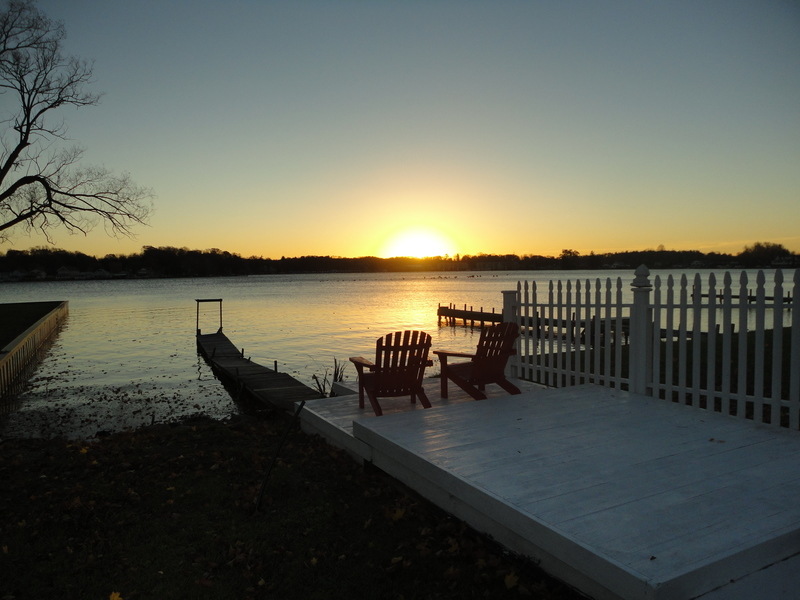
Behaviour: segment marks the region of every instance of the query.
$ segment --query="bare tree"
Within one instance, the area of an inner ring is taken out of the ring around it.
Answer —
[[[31,0],[10,0],[0,16],[0,241],[7,240],[12,227],[20,226],[28,231],[38,229],[49,239],[49,228],[61,225],[71,232],[87,232],[98,221],[102,221],[108,233],[130,235],[132,226],[145,223],[150,211],[151,190],[137,186],[126,173],[117,175],[102,167],[81,166],[82,149],[75,146],[62,147],[60,143],[67,141],[65,123],[53,116],[57,109],[70,106],[80,107],[98,104],[99,95],[85,90],[92,81],[93,63],[61,54],[65,33],[63,24],[49,19],[36,8]]]

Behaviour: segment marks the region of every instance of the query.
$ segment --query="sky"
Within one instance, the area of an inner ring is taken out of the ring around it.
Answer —
[[[41,11],[66,25],[65,52],[94,60],[94,91],[104,93],[99,106],[62,110],[70,138],[85,148],[84,162],[127,173],[155,193],[150,226],[136,227],[134,239],[110,237],[100,224],[88,236],[55,233],[54,246],[95,255],[135,253],[145,245],[227,250],[248,257],[506,254],[558,256],[563,249],[599,253],[660,247],[736,253],[755,242],[773,242],[800,253],[800,2],[789,0],[484,1],[38,0]],[[19,231],[0,251],[46,245],[45,239]]]

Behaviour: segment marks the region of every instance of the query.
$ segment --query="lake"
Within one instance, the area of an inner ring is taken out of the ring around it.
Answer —
[[[439,304],[470,305],[476,310],[502,309],[502,291],[516,288],[518,281],[535,281],[542,286],[551,280],[620,277],[627,297],[634,270],[619,271],[449,272],[357,274],[277,275],[225,278],[115,280],[0,283],[0,303],[54,300],[69,300],[70,316],[19,400],[19,408],[0,422],[0,437],[44,437],[63,436],[78,438],[182,418],[199,413],[222,419],[239,409],[197,353],[195,348],[196,298],[223,298],[223,331],[252,361],[284,371],[314,388],[313,375],[322,378],[333,371],[334,359],[346,363],[345,379],[354,380],[355,372],[347,357],[357,355],[372,356],[376,339],[391,331],[420,328],[432,335],[434,349],[471,351],[477,341],[478,330],[437,325],[436,310]],[[217,303],[201,303],[200,328],[205,332],[215,331],[220,323]],[[654,272],[661,276],[685,272]],[[436,364],[428,373],[439,372]]]

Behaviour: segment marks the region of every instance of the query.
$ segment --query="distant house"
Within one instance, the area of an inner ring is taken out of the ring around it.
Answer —
[[[79,276],[79,272],[69,267],[63,266],[58,268],[57,273],[57,279],[64,280],[68,280],[75,279]]]
[[[771,261],[771,266],[774,268],[781,268],[781,269],[794,267],[797,263],[796,256],[794,255],[787,255],[778,257]]]

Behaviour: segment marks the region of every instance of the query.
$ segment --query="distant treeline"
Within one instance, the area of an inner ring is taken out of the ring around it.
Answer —
[[[191,250],[185,248],[144,246],[141,253],[126,255],[110,254],[100,257],[45,247],[21,251],[9,250],[0,255],[0,280],[150,277],[184,277],[341,272],[482,271],[515,270],[582,270],[634,268],[642,263],[652,268],[759,268],[800,266],[800,258],[779,244],[758,242],[736,255],[660,249],[584,255],[566,248],[559,256],[478,254],[425,258],[400,258],[312,256],[274,259],[259,257],[245,257],[219,249]]]

